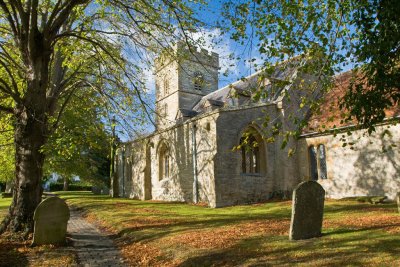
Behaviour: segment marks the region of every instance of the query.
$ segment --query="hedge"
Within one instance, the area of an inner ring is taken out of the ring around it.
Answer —
[[[92,186],[83,185],[79,184],[69,184],[68,187],[68,191],[90,191],[92,190]],[[50,186],[50,191],[63,191],[63,183],[51,183]]]

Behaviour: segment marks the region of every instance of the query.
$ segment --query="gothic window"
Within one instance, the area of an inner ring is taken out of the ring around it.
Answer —
[[[256,133],[247,133],[240,139],[241,147],[242,173],[247,174],[260,174],[264,172],[265,158],[263,152],[262,154],[263,149],[263,145],[262,138]]]
[[[204,85],[204,78],[203,74],[199,72],[195,72],[194,75],[194,89],[197,90],[202,90]]]
[[[317,155],[317,151],[315,146],[310,146],[309,149],[309,154],[310,172],[311,180],[318,180]]]
[[[326,152],[325,147],[322,143],[317,146],[310,146],[309,149],[309,164],[311,180],[326,179],[327,179],[327,171],[326,156]]]
[[[159,180],[161,180],[165,178],[168,178],[170,174],[170,159],[168,147],[164,143],[160,146],[159,153]]]

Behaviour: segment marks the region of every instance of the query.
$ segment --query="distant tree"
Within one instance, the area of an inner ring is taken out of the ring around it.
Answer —
[[[45,157],[43,148],[59,125],[63,114],[73,95],[78,91],[96,91],[102,98],[101,104],[120,111],[127,106],[133,107],[124,114],[138,114],[146,104],[143,98],[142,65],[150,54],[168,46],[176,39],[182,37],[184,32],[192,30],[199,24],[193,17],[193,12],[188,6],[186,1],[159,0],[147,1],[111,0],[107,1],[73,0],[0,0],[0,108],[1,116],[11,116],[15,151],[15,183],[13,199],[9,212],[2,224],[0,232],[5,230],[31,232],[33,228],[33,212],[41,200],[41,182]]]
[[[98,100],[95,92],[77,92],[71,99],[57,128],[44,147],[44,151],[46,158],[44,167],[45,173],[50,174],[54,172],[63,177],[65,186],[67,187],[71,178],[78,175],[80,179],[94,184],[109,185],[110,147],[111,136],[102,120],[105,116],[106,111],[101,109],[101,106],[97,106]]]

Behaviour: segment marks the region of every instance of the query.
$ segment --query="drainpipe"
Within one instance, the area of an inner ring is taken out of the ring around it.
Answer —
[[[125,197],[125,146],[123,146],[122,149],[122,197]]]
[[[196,124],[193,123],[192,126],[192,146],[193,164],[193,173],[194,177],[193,188],[193,201],[194,203],[198,203],[198,197],[199,199],[198,192],[198,185],[197,166],[197,156],[196,137]]]
[[[111,147],[110,151],[111,155],[110,157],[111,161],[110,170],[110,189],[111,197],[117,197],[118,195],[118,180],[117,182],[118,177],[116,173],[116,164],[115,160],[116,150],[117,149],[116,144],[116,143],[115,123],[116,123],[115,117],[113,117],[111,123],[112,132]]]

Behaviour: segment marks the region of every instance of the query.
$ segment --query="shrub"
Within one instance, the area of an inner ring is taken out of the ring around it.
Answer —
[[[89,185],[75,184],[71,183],[73,184],[69,184],[68,189],[68,191],[91,191],[93,186]],[[63,183],[51,183],[50,186],[50,191],[62,191],[63,189]]]

